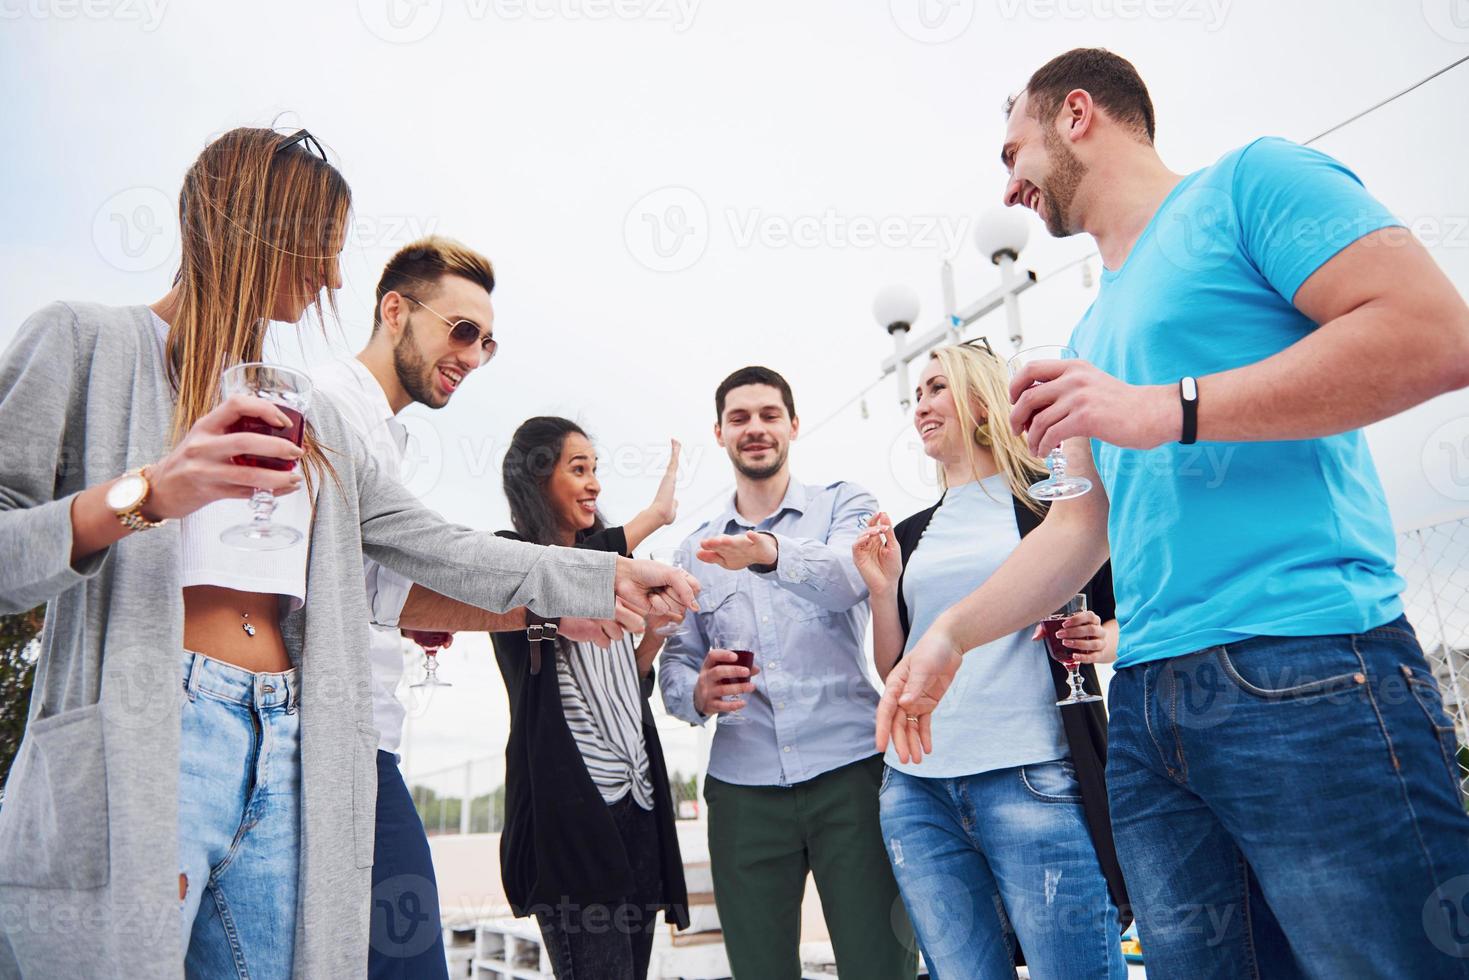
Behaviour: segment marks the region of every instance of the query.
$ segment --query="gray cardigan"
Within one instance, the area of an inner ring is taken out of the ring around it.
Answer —
[[[148,308],[55,303],[30,317],[0,361],[0,614],[48,604],[27,729],[0,807],[0,977],[181,977],[184,954],[178,897],[177,798],[183,617],[178,524],[130,536],[72,568],[71,498],[81,490],[166,455],[174,398]],[[498,612],[524,604],[547,616],[612,617],[615,555],[585,550],[535,547],[449,524],[379,470],[359,438],[322,398],[307,414],[342,482],[323,479],[311,528],[306,605],[283,620],[284,639],[301,676],[302,841],[295,978],[358,978],[367,971],[378,733],[371,723],[366,597],[362,588],[363,555],[453,598]]]

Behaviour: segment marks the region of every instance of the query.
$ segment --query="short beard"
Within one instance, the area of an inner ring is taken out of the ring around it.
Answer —
[[[742,463],[737,451],[730,456],[737,471],[747,478],[757,481],[763,481],[774,477],[784,466],[787,460],[788,450],[781,450],[774,461],[764,466],[758,467],[752,467]]]
[[[414,341],[412,325],[407,323],[401,338],[393,351],[394,368],[399,382],[413,401],[436,409],[444,406],[448,401],[441,401],[433,383],[434,366],[428,364]]]
[[[1075,234],[1080,230],[1070,226],[1068,216],[1081,181],[1088,171],[1086,167],[1053,129],[1046,127],[1044,131],[1044,143],[1050,167],[1050,176],[1040,189],[1047,204],[1048,215],[1044,221],[1048,231],[1053,237],[1064,238]]]

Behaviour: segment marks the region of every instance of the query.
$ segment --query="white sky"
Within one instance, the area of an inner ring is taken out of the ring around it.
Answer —
[[[887,381],[821,429],[809,431],[875,378],[889,340],[870,318],[873,293],[889,281],[917,287],[930,326],[939,307],[938,267],[954,233],[960,305],[993,287],[996,273],[969,246],[970,220],[1000,198],[1000,104],[1043,60],[1078,44],[1109,46],[1137,64],[1157,104],[1160,152],[1176,170],[1192,170],[1260,134],[1305,139],[1469,52],[1469,19],[1460,0],[1004,0],[896,0],[858,4],[821,0],[370,0],[329,6],[267,1],[242,6],[160,0],[0,0],[0,83],[7,92],[0,206],[0,345],[30,312],[56,298],[146,303],[168,288],[176,239],[172,209],[181,175],[208,137],[236,125],[305,125],[322,138],[354,188],[358,226],[347,252],[342,324],[328,338],[277,327],[279,357],[307,361],[356,350],[366,338],[377,271],[393,250],[428,230],[460,238],[496,261],[499,358],[439,413],[409,410],[421,457],[412,485],[448,518],[491,529],[508,524],[497,472],[508,434],[530,414],[566,414],[584,423],[602,448],[605,513],[627,519],[650,498],[671,436],[684,441],[683,515],[705,517],[728,482],[728,463],[712,441],[712,389],[733,367],[764,362],[790,378],[807,433],[792,452],[797,474],[808,483],[851,478],[871,488],[896,518],[928,504],[932,486]],[[1318,144],[1350,165],[1388,206],[1418,229],[1462,291],[1469,287],[1469,193],[1462,178],[1467,65]],[[1469,497],[1469,397],[1460,392],[1374,428],[1371,439],[1400,527],[1415,527],[1465,513]],[[444,656],[443,675],[457,686],[417,715],[409,764],[417,771],[501,752],[506,726],[504,694],[483,637],[466,637]],[[1071,268],[1020,298],[1027,342],[1062,340],[1093,294]],[[1021,264],[1045,274],[1092,249],[1089,240],[1051,241],[1035,222]],[[696,743],[685,729],[664,735],[673,768],[695,764]],[[978,326],[1002,342],[1004,325],[989,319]],[[890,242],[867,240],[885,219]]]

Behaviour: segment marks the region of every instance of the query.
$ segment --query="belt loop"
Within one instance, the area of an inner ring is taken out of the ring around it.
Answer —
[[[186,676],[184,687],[190,702],[196,701],[199,684],[199,677],[200,655],[191,651],[186,651],[188,658],[185,668]]]
[[[299,673],[288,672],[282,680],[286,687],[287,695],[286,714],[291,715],[296,714],[299,697]]]

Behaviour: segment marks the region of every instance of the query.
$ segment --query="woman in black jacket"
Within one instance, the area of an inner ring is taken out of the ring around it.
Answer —
[[[880,799],[882,825],[899,886],[933,977],[1013,978],[1020,947],[1035,977],[1118,978],[1127,975],[1119,941],[1127,899],[1112,842],[1103,774],[1105,717],[1098,702],[1057,707],[1069,690],[1065,673],[1028,628],[971,652],[933,721],[935,751],[918,763],[903,764],[890,748]],[[1040,522],[1045,510],[1024,491],[1044,469],[1008,427],[1007,372],[986,343],[975,342],[935,350],[917,385],[915,420],[926,454],[937,461],[945,494],[938,504],[894,526],[880,513],[854,545],[854,559],[870,591],[876,666],[884,677],[935,617],[981,584]],[[1114,657],[1117,638],[1109,568],[1104,566],[1088,587],[1088,612],[1068,619],[1062,635],[1084,663]],[[1096,691],[1095,669],[1083,667],[1087,687]]]
[[[681,928],[688,926],[686,893],[668,778],[648,698],[654,689],[653,662],[663,642],[651,621],[641,640],[617,639],[607,649],[554,637],[554,623],[533,621],[528,632],[490,634],[510,700],[511,728],[506,752],[505,823],[501,841],[502,880],[515,914],[536,916],[557,977],[594,977],[600,980],[643,980],[647,973],[658,911]],[[573,545],[628,555],[648,534],[675,519],[673,490],[678,444],[653,504],[622,528],[607,528],[597,509],[596,453],[583,430],[567,419],[540,416],[524,422],[514,435],[503,465],[503,481],[515,529],[503,535],[537,543]]]

